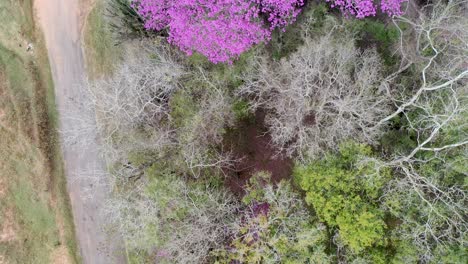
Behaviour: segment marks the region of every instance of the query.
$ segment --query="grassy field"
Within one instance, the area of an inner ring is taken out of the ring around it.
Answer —
[[[0,263],[78,263],[73,225],[56,130],[57,124],[57,114],[55,108],[53,84],[44,43],[40,31],[36,28],[33,13],[32,0],[1,0],[0,5]]]
[[[117,63],[116,63],[120,57],[120,47],[115,44],[117,43],[114,39],[108,23],[104,14],[106,9],[104,1],[100,0],[96,0],[95,3],[86,20],[84,32],[84,40],[85,50],[86,66],[88,74],[92,79],[103,77],[111,73]]]

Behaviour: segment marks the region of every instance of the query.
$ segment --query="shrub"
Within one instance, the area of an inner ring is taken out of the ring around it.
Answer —
[[[365,145],[349,142],[341,144],[338,154],[328,154],[324,159],[315,161],[306,165],[295,166],[294,176],[300,186],[306,193],[306,202],[314,208],[319,218],[332,228],[337,228],[341,238],[346,246],[358,253],[372,246],[382,244],[386,226],[383,220],[383,212],[379,210],[377,200],[381,194],[381,190],[389,179],[391,172],[387,169],[378,170],[373,162],[367,163],[362,163],[358,160],[372,155],[371,148]]]
[[[132,6],[129,0],[110,0],[108,6],[106,15],[111,19],[109,24],[111,31],[115,33],[120,40],[139,38],[147,37],[153,35],[154,32],[149,31],[145,29],[144,24],[144,20]]]
[[[252,117],[252,113],[250,111],[248,102],[247,102],[243,100],[237,100],[233,105],[233,110],[237,120],[244,120],[249,118]]]

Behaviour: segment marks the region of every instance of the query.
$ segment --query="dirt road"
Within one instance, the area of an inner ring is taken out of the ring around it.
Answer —
[[[44,33],[55,86],[56,101],[60,117],[61,130],[69,130],[74,128],[74,122],[64,118],[64,112],[75,104],[79,104],[81,98],[80,85],[85,75],[85,71],[81,39],[81,31],[86,10],[81,0],[35,0],[35,8],[41,26]],[[102,229],[105,222],[100,211],[107,194],[104,186],[98,185],[93,187],[93,199],[84,199],[84,195],[88,190],[90,183],[82,180],[75,180],[76,175],[85,170],[99,170],[105,167],[100,159],[96,148],[92,145],[86,148],[77,149],[65,144],[62,148],[64,153],[65,169],[76,229],[77,238],[82,259],[84,264],[119,263],[124,263],[124,255],[119,248],[122,244],[118,239],[110,238]]]

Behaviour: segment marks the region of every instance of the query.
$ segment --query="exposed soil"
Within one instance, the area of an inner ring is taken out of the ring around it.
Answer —
[[[225,183],[231,191],[242,196],[244,192],[243,188],[252,175],[257,172],[264,171],[271,173],[271,179],[274,184],[284,179],[290,178],[292,174],[293,160],[280,153],[279,149],[271,144],[271,138],[264,123],[265,115],[264,111],[258,110],[253,120],[244,120],[234,129],[227,132],[223,143],[230,148],[236,158],[242,158],[241,162],[237,163],[234,170],[226,171],[227,177]]]
[[[70,264],[72,263],[71,260],[69,253],[67,249],[63,244],[55,249],[54,250],[51,256],[51,260],[52,264]]]
[[[17,228],[15,222],[13,214],[13,212],[11,209],[7,209],[4,213],[2,220],[0,231],[0,241],[1,243],[15,241],[17,238],[17,231],[16,233]]]
[[[0,178],[0,199],[4,198],[6,195],[7,191],[7,187],[5,182]],[[2,166],[0,166],[0,169],[3,169]],[[0,124],[1,126],[1,122]],[[1,162],[0,164],[1,165]]]
[[[4,74],[1,69],[0,72],[0,98],[4,98],[6,96],[4,90],[4,86],[6,82]],[[6,126],[3,122],[7,114],[5,110],[1,108],[3,106],[0,101],[0,128],[1,127],[6,128]],[[0,188],[1,190],[1,186]]]

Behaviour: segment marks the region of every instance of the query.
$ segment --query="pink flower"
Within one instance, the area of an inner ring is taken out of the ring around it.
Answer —
[[[300,11],[300,7],[304,4],[302,0],[180,0],[176,1],[168,0],[133,0],[132,5],[145,20],[145,28],[157,31],[167,29],[169,36],[167,40],[189,55],[195,52],[201,53],[214,63],[229,62],[256,44],[269,41],[272,30],[276,28],[283,28],[294,21]],[[262,18],[262,14],[267,17],[268,25]]]
[[[294,22],[300,12],[305,0],[132,0],[132,5],[143,18],[145,22],[145,28],[149,30],[167,30],[169,36],[168,41],[189,55],[195,52],[201,53],[214,63],[226,62],[230,63],[241,54],[257,44],[269,41],[272,31],[277,28],[284,30],[286,26]],[[331,7],[337,7],[347,15],[363,18],[376,15],[376,0],[324,0],[331,3]],[[401,15],[401,4],[408,0],[380,0],[380,10],[389,15]]]
[[[327,0],[325,1],[330,2],[332,7],[337,7],[344,13],[348,15],[354,16],[357,18],[364,18],[370,16],[375,16],[376,12],[376,7],[375,0]],[[380,0],[380,7],[381,11],[391,16],[396,15],[402,15],[401,6],[402,3],[409,0]]]
[[[402,15],[403,11],[402,12],[401,7],[402,3],[408,1],[406,0],[381,0],[381,8],[382,12],[386,13],[391,16],[395,15],[397,16]]]

